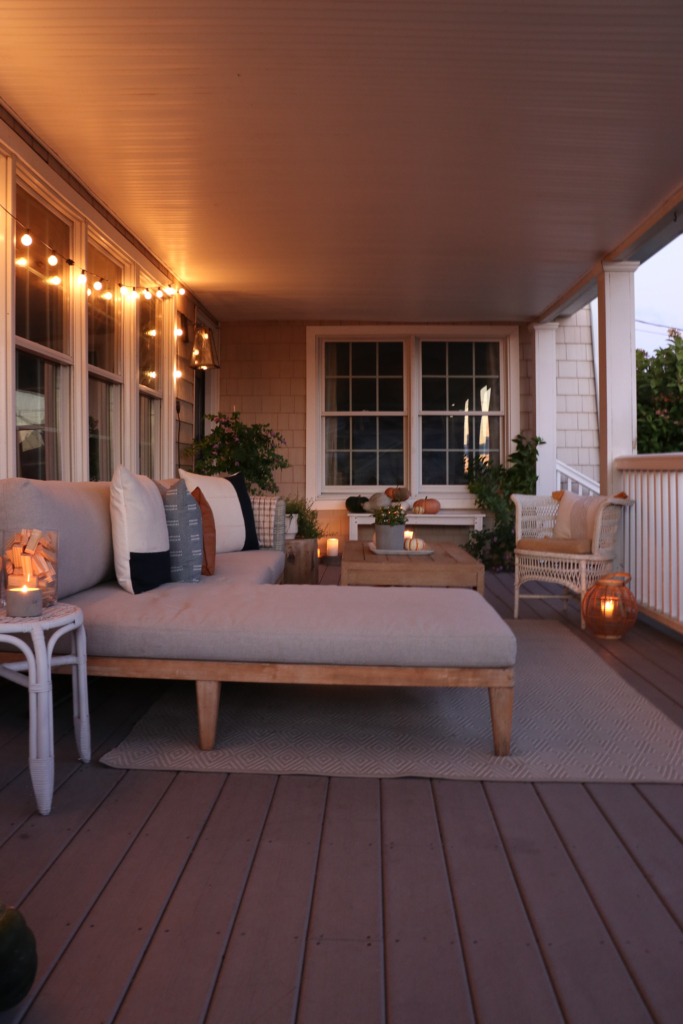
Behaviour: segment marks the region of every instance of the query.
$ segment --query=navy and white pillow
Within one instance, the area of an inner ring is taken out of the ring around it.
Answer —
[[[110,506],[115,568],[117,579],[122,588],[133,594],[145,592],[171,581],[171,569],[169,536],[164,505],[160,492],[152,480],[146,477],[133,474],[123,466],[119,466],[113,475],[110,493]]]
[[[211,477],[190,473],[180,468],[179,473],[191,492],[198,486],[211,508],[214,518],[216,530],[216,553],[234,552],[244,550],[257,550],[259,546],[252,505],[243,475],[239,473],[226,478],[215,476]]]
[[[169,538],[171,582],[197,582],[201,581],[203,551],[203,536],[201,511],[198,503],[189,492],[184,480],[179,480],[164,493],[163,501]]]

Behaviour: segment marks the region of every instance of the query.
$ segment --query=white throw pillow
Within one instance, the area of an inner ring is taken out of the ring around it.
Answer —
[[[216,553],[222,553],[240,551],[244,548],[246,536],[244,517],[238,495],[232,484],[226,478],[196,474],[179,469],[180,476],[185,482],[191,494],[198,486],[210,507],[214,517],[216,532]]]
[[[607,499],[603,496],[582,496],[565,490],[560,502],[553,535],[553,539],[576,540],[592,540],[596,517],[601,506],[605,504]]]
[[[138,593],[170,580],[170,568],[169,537],[163,500],[154,482],[147,477],[133,474],[123,466],[119,466],[113,475],[110,492],[110,506],[115,567],[116,574],[119,584],[130,593]],[[148,581],[136,587],[131,578],[131,552],[140,555],[168,553],[169,574],[167,579],[161,578],[156,582]]]

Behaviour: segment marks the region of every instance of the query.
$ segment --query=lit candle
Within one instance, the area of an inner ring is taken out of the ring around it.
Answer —
[[[615,605],[614,599],[610,598],[604,598],[603,601],[603,611],[606,618],[611,618],[613,614]]]
[[[42,590],[37,587],[29,587],[25,585],[20,588],[8,589],[6,593],[6,608],[8,617],[36,617],[42,615]]]
[[[337,557],[338,553],[339,541],[335,538],[328,538],[327,545],[327,553],[328,557]]]
[[[411,530],[404,530],[404,540],[413,538],[414,532]]]

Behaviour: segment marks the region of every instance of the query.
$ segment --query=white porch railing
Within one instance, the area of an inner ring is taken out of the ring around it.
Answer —
[[[556,463],[556,490],[567,490],[582,495],[597,495],[601,492],[599,483],[574,468],[569,466],[558,460]]]
[[[624,510],[624,568],[631,576],[631,587],[641,608],[648,614],[674,629],[683,632],[683,559],[680,552],[683,547],[683,453],[655,455],[637,455],[615,459],[615,467],[622,472],[623,489],[635,503],[633,507]]]

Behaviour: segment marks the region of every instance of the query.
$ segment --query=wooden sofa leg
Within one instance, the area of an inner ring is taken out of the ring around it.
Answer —
[[[510,754],[513,701],[514,691],[512,687],[489,687],[489,693],[495,756],[505,756]]]
[[[196,680],[196,688],[199,731],[199,745],[201,750],[210,750],[214,749],[221,688],[221,682],[212,680]]]

